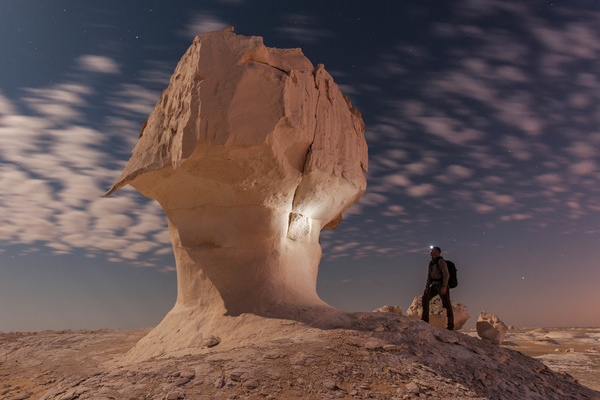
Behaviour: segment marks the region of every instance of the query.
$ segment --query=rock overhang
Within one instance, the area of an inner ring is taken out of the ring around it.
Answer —
[[[294,182],[296,189],[292,207],[299,208],[311,193],[318,196],[323,189],[314,184],[327,174],[346,180],[358,190],[350,204],[358,200],[366,186],[367,154],[362,118],[341,93],[321,64],[315,67],[305,58],[300,49],[276,49],[265,47],[260,37],[245,37],[234,34],[231,29],[199,35],[183,57],[142,131],[131,158],[123,173],[107,194],[111,194],[120,187],[129,184],[143,191],[141,176],[160,171],[151,178],[158,179],[175,174],[185,163],[191,164],[199,180],[224,182],[224,177],[215,172],[240,169],[232,174],[237,177],[244,176],[244,169],[254,170],[256,176],[263,175],[266,179],[248,177],[251,187],[266,192],[271,189],[265,184],[265,190],[259,189],[260,182],[276,182],[285,187],[284,178]],[[263,163],[265,170],[259,170],[260,161],[250,167],[239,162],[243,153],[255,155],[255,161],[271,157],[275,159]],[[277,165],[283,175],[273,178],[275,171],[272,165]],[[216,56],[220,57],[219,67],[210,64]],[[258,150],[252,147],[266,144],[271,149]],[[348,159],[358,159],[360,164],[350,165]],[[147,192],[149,196],[161,201],[158,194]],[[337,218],[337,214],[329,217],[324,225]],[[340,110],[347,110],[341,119],[338,114]],[[224,69],[222,60],[229,64]],[[229,44],[220,47],[214,43]],[[305,209],[316,208],[309,204]]]

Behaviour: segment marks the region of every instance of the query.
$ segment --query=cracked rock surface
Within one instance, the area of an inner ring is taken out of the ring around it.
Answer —
[[[0,399],[60,400],[89,399],[103,400],[114,399],[338,399],[538,399],[542,400],[587,399],[600,399],[600,393],[580,384],[568,374],[553,371],[541,362],[517,352],[459,332],[452,332],[429,325],[417,320],[390,313],[379,312],[349,314],[346,326],[330,329],[317,329],[298,322],[282,320],[270,321],[279,325],[279,334],[257,335],[252,343],[243,345],[225,340],[211,347],[206,347],[193,354],[151,359],[134,364],[122,364],[123,355],[146,331],[118,331],[114,330],[47,332],[32,334],[0,334]]]

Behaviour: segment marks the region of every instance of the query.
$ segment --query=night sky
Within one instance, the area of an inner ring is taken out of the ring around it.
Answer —
[[[122,171],[141,129],[181,56],[197,34],[234,26],[237,34],[262,36],[267,47],[300,48],[315,66],[321,62],[364,117],[369,153],[368,189],[359,203],[348,210],[338,229],[321,233],[322,252],[317,293],[331,305],[349,311],[369,311],[384,305],[407,307],[424,289],[430,244],[442,247],[442,255],[458,264],[459,286],[451,291],[452,299],[468,306],[471,328],[482,310],[494,312],[509,326],[600,326],[600,255],[597,250],[600,240],[600,5],[596,0],[544,1],[469,0],[465,1],[253,1],[247,0],[181,1],[2,0],[0,8],[0,331],[150,327],[156,325],[176,302],[176,273],[164,215],[158,204],[132,189],[121,190],[109,198],[102,197]]]

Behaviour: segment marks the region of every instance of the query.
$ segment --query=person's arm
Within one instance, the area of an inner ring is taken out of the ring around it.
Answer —
[[[425,292],[427,292],[429,287],[430,286],[432,281],[431,278],[431,270],[432,269],[428,268],[427,280],[426,281]]]
[[[438,265],[442,274],[443,281],[442,282],[442,288],[447,288],[448,286],[449,277],[449,273],[447,265],[444,259],[440,258],[438,261]]]

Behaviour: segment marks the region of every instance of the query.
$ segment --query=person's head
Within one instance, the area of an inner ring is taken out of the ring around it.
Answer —
[[[436,246],[432,247],[431,248],[430,255],[433,257],[438,257],[441,253],[441,251],[440,247]]]

